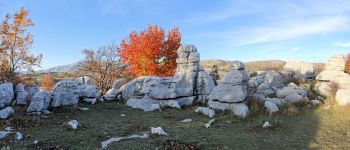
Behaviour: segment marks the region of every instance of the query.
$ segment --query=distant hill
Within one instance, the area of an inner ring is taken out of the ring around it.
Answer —
[[[77,71],[78,70],[78,66],[79,62],[74,63],[60,66],[57,66],[50,68],[37,71],[37,73],[50,73],[55,72],[59,73],[68,72],[68,73]]]

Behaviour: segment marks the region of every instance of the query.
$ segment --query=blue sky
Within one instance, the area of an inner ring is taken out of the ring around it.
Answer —
[[[209,59],[239,60],[243,61],[277,59],[287,60],[296,59],[311,62],[324,62],[333,54],[350,52],[350,0],[292,0],[288,1],[282,0],[258,0],[254,1],[242,0],[123,0],[0,0],[0,18],[3,19],[6,13],[13,13],[22,6],[30,9],[30,16],[36,25],[29,30],[34,37],[33,53],[38,54],[42,53],[44,57],[41,68],[48,68],[54,66],[72,63],[82,59],[81,50],[88,48],[94,49],[114,41],[118,43],[132,31],[141,31],[149,24],[156,24],[167,29],[178,26],[182,34],[182,43],[194,44],[200,52],[202,60]]]

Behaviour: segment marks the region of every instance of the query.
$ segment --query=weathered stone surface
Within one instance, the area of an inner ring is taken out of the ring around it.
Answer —
[[[222,80],[219,81],[219,83],[224,84],[243,84],[247,82],[248,82],[248,77],[247,73],[243,70],[232,70],[225,74],[225,75]]]
[[[211,118],[215,116],[215,111],[207,107],[198,107],[195,111],[196,113],[200,113],[207,116]]]
[[[270,113],[278,112],[279,110],[278,106],[275,104],[269,101],[265,101],[264,106]]]
[[[335,98],[339,105],[344,106],[350,104],[350,89],[339,89],[336,94],[336,97]]]
[[[241,118],[245,118],[247,115],[249,111],[249,108],[243,103],[235,103],[230,105],[229,104],[228,110],[230,110],[237,116]]]
[[[264,97],[268,97],[274,94],[275,92],[270,85],[266,83],[264,83],[260,84],[257,88],[257,91],[255,91],[259,94],[265,95],[264,96]]]
[[[326,62],[325,70],[331,70],[340,71],[344,71],[345,65],[345,60],[344,55],[340,54],[335,54],[337,55],[334,55],[329,58],[327,64]]]
[[[245,68],[245,66],[243,62],[239,61],[233,61],[230,65],[230,69],[233,70],[244,70]]]
[[[83,85],[79,87],[81,88],[81,90],[80,97],[85,98],[95,98],[99,97],[100,94],[94,85]]]
[[[26,104],[26,97],[27,93],[24,88],[24,85],[22,83],[18,83],[20,84],[17,84],[15,90],[16,104],[18,105],[22,105]]]
[[[114,81],[112,85],[112,88],[119,89],[120,88],[127,83],[127,79],[118,79]]]
[[[266,72],[265,83],[269,84],[272,88],[282,88],[284,86],[283,81],[281,74],[277,73],[279,72],[273,71],[268,71]]]
[[[0,108],[10,104],[12,100],[14,97],[13,84],[9,82],[5,83],[0,84]]]
[[[133,108],[141,109],[148,112],[149,111],[151,111],[160,110],[160,106],[159,104],[155,104],[152,100],[148,99],[134,99],[132,98],[127,101],[126,105]]]
[[[210,96],[210,99],[217,100],[224,102],[239,102],[244,101],[247,96],[247,88],[244,86],[240,86],[225,84],[219,84],[219,85],[215,87]]]
[[[163,135],[167,136],[168,134],[164,131],[162,127],[151,127],[151,134],[159,135]]]
[[[297,72],[302,74],[303,76],[304,74],[304,78],[309,79],[315,78],[313,77],[315,76],[314,71],[313,64],[300,61],[295,61],[291,60],[293,61],[287,61],[286,65],[284,66],[284,70],[289,71]]]
[[[60,81],[54,86],[53,91],[53,99],[51,105],[52,107],[56,107],[68,105],[74,105],[78,103],[81,92],[80,86],[75,81],[69,80],[63,80],[61,81]]]
[[[288,86],[281,89],[276,92],[277,98],[284,99],[291,103],[298,102],[305,100],[308,100],[307,95],[307,91],[303,89],[299,88],[291,87]]]
[[[26,85],[25,88],[25,92],[26,90],[27,94],[26,98],[27,102],[30,102],[32,98],[35,94],[36,93],[40,90],[39,89],[37,86],[33,85]]]
[[[1,110],[0,111],[0,118],[3,119],[7,119],[10,115],[14,113],[14,109],[11,107],[7,107]]]
[[[157,104],[161,107],[166,106],[177,108],[179,106],[190,105],[189,102],[192,103],[195,96],[199,96],[200,101],[206,102],[205,101],[211,92],[214,87],[214,82],[210,76],[204,70],[199,64],[199,54],[196,49],[193,45],[183,45],[178,49],[177,68],[174,77],[164,77],[148,76],[140,77],[129,82],[123,86],[122,94],[123,100],[138,99],[149,99],[153,102]],[[107,95],[117,95],[119,91],[115,90],[110,90]]]
[[[27,112],[30,113],[35,112],[39,112],[46,111],[48,108],[51,102],[52,94],[50,92],[46,91],[39,91],[34,95],[28,108],[27,107]]]

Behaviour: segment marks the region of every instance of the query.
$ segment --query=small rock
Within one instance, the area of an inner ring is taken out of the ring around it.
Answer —
[[[126,139],[139,138],[143,139],[148,138],[148,134],[145,133],[144,135],[133,135],[126,137],[117,137],[111,138],[107,140],[102,142],[101,145],[101,149],[106,149],[110,143],[111,144],[112,142],[116,142]]]
[[[204,124],[205,129],[206,128],[210,128],[213,123],[215,120],[216,119],[213,119],[208,122],[209,123]]]
[[[88,111],[90,109],[86,107],[78,107],[79,110],[84,111]]]
[[[13,127],[7,127],[3,130],[8,131],[12,131],[15,130],[11,128]]]
[[[160,127],[155,127],[157,128],[151,127],[151,133],[154,134],[159,135],[163,135],[167,136],[168,134]]]
[[[264,105],[267,110],[271,113],[274,113],[279,111],[279,109],[277,105],[269,101],[265,101]]]
[[[0,111],[0,118],[3,119],[7,119],[10,115],[14,113],[14,109],[11,107],[7,107],[1,110]]]
[[[320,105],[322,103],[318,100],[311,100],[310,103],[314,106]]]
[[[8,131],[0,131],[0,139],[2,139],[6,137],[7,135],[8,134],[12,132]]]
[[[23,139],[23,135],[19,132],[16,132],[16,137],[15,138],[16,140],[20,140]]]
[[[268,128],[272,126],[267,120],[262,126],[264,128]]]
[[[33,143],[34,145],[35,143],[35,145],[39,143],[39,141],[38,140],[34,140]]]
[[[72,128],[73,129],[77,129],[77,128],[79,124],[77,120],[72,120],[68,122],[68,126],[69,124]]]
[[[192,119],[188,118],[189,119],[185,119],[179,122],[186,123],[192,122]]]
[[[122,117],[123,117],[127,116],[124,114],[119,115]]]
[[[215,111],[207,107],[199,107],[194,111],[197,113],[202,113],[202,114],[210,117],[211,118],[215,116]]]

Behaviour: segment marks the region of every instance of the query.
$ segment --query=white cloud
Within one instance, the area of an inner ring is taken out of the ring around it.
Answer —
[[[350,42],[345,42],[339,41],[334,44],[334,45],[346,48],[350,48]]]

